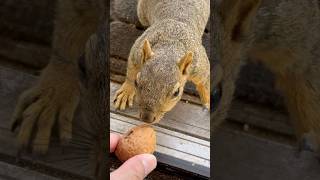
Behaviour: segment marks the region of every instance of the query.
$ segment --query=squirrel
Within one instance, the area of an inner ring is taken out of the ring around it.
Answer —
[[[77,61],[85,49],[85,45],[90,36],[96,32],[99,24],[103,19],[107,6],[105,0],[59,0],[57,1],[52,44],[52,52],[50,60],[47,66],[42,72],[38,82],[32,87],[21,94],[19,98],[14,112],[12,117],[11,130],[14,131],[20,126],[17,136],[18,149],[30,148],[33,152],[39,154],[44,154],[47,152],[52,132],[53,125],[57,124],[60,140],[63,145],[72,139],[72,130],[74,115],[80,101],[80,94],[79,79],[77,71]]]
[[[128,59],[126,79],[120,88],[116,93],[114,100],[114,105],[116,109],[124,110],[127,106],[132,107],[135,95],[140,108],[140,116],[143,121],[149,123],[155,123],[160,121],[164,114],[172,109],[181,98],[186,81],[190,81],[194,83],[199,94],[203,106],[210,109],[210,64],[204,47],[202,44],[202,37],[209,17],[210,9],[210,0],[186,0],[182,1],[160,0],[139,0],[137,7],[137,15],[142,25],[148,27],[140,37],[136,40],[131,49]]]
[[[215,35],[219,36],[216,42],[219,50],[216,55],[220,57],[217,69],[222,69],[222,78],[218,81],[213,77],[213,89],[220,87],[222,92],[219,104],[216,110],[212,113],[211,122],[211,127],[213,130],[220,125],[225,117],[230,105],[235,87],[235,82],[238,76],[242,60],[250,59],[261,63],[274,74],[276,87],[283,93],[289,114],[294,126],[300,148],[313,150],[320,153],[320,40],[320,5],[318,0],[301,1],[297,0],[272,2],[257,0],[224,0],[215,2],[216,10],[214,13],[215,19],[220,22],[214,26]]]

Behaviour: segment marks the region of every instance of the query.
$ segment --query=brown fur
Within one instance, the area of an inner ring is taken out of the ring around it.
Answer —
[[[320,140],[320,69],[319,46],[320,38],[318,34],[320,27],[319,21],[320,17],[320,10],[318,1],[310,0],[303,2],[295,0],[289,1],[270,2],[270,5],[261,4],[260,0],[247,0],[243,1],[229,0],[221,1],[220,8],[220,12],[217,13],[220,18],[223,29],[220,35],[222,40],[221,57],[221,65],[223,70],[222,87],[223,94],[221,100],[221,104],[212,118],[213,123],[213,127],[217,127],[225,117],[226,112],[230,105],[234,88],[234,83],[238,75],[241,61],[248,57],[262,63],[274,73],[276,79],[277,87],[283,92],[291,119],[293,120],[297,135],[301,140],[306,137],[314,150],[319,150]]]

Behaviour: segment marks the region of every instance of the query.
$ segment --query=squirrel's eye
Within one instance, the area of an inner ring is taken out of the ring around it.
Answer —
[[[174,92],[173,96],[176,97],[178,96],[180,91],[179,88]]]

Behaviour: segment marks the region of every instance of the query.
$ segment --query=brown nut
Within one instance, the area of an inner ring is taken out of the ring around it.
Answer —
[[[117,156],[119,160],[123,162],[136,155],[141,154],[148,153],[152,154],[155,150],[156,144],[156,134],[153,128],[149,125],[141,125],[133,128],[126,133],[120,140],[115,151],[115,155]]]

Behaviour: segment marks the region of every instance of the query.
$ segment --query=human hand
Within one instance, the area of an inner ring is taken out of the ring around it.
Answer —
[[[110,175],[110,179],[113,180],[129,180],[127,179],[134,180],[142,180],[156,167],[157,163],[157,161],[154,155],[150,154],[141,154],[133,157],[128,160],[121,165],[117,170],[113,171]],[[120,140],[120,136],[116,134],[110,133],[110,153],[114,152],[114,150],[115,150],[119,140]]]

